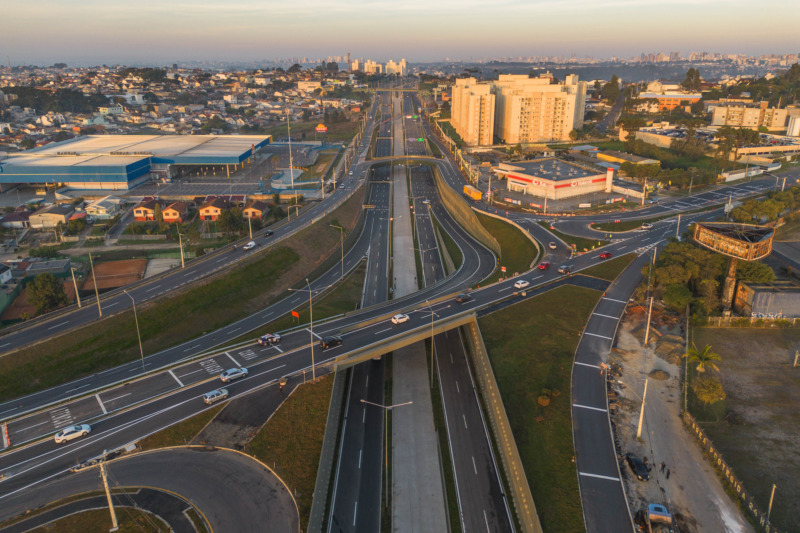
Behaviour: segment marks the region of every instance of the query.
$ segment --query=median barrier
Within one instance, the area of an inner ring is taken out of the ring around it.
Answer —
[[[477,381],[499,453],[504,472],[510,491],[510,498],[522,531],[528,533],[543,533],[528,482],[500,393],[477,321],[473,314],[472,320],[465,326],[467,341],[470,345]]]

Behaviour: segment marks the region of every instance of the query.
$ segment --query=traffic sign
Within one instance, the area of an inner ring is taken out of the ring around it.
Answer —
[[[501,272],[505,273],[506,272],[506,268],[505,266],[501,266]]]
[[[363,209],[374,209],[375,207],[375,205],[373,204],[363,204]]]

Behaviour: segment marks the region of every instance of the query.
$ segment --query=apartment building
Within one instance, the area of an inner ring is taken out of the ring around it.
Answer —
[[[492,86],[488,83],[478,83],[475,78],[457,79],[452,91],[451,124],[465,143],[470,146],[493,144],[495,117],[495,96],[492,92]]]
[[[386,64],[385,71],[386,74],[390,75],[394,74],[400,76],[407,76],[407,62],[403,57],[398,63],[393,60],[389,60]]]
[[[739,127],[755,129],[764,126],[771,131],[778,131],[786,129],[789,115],[789,109],[769,108],[767,102],[762,102],[757,106],[735,105],[718,106],[713,109],[712,120],[711,126],[722,126]]]
[[[568,75],[563,83],[554,83],[550,76],[531,78],[526,75],[500,75],[498,81],[492,84],[492,92],[496,98],[495,123],[495,135],[505,144],[531,143],[569,140],[570,132],[583,126],[583,119],[586,97],[587,84],[578,80],[578,75]]]

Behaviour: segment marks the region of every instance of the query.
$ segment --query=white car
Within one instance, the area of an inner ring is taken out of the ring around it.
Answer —
[[[641,226],[642,229],[647,230],[652,229],[654,224],[645,222]]]
[[[550,242],[548,246],[549,248],[549,249],[553,250],[557,249],[557,244],[554,242]]]
[[[430,200],[426,199],[424,201],[423,199],[423,204],[430,204]]]
[[[248,369],[243,367],[241,368],[234,368],[227,370],[220,375],[220,379],[223,383],[227,383],[233,380],[244,377],[248,376]]]
[[[67,427],[56,433],[54,437],[55,443],[59,444],[87,435],[91,432],[91,427],[85,423],[80,425],[75,425]]]
[[[254,241],[250,241],[243,246],[243,250],[247,251],[252,249],[256,247],[256,242]]]
[[[518,280],[513,286],[517,289],[522,289],[527,287],[531,284],[528,281],[524,280]]]
[[[392,324],[400,324],[405,322],[409,320],[409,316],[405,314],[398,314],[394,316],[393,316],[391,320]]]

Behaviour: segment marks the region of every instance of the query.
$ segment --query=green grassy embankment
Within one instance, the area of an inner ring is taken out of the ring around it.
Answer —
[[[498,267],[494,273],[482,283],[490,283],[498,280],[505,275],[510,276],[517,272],[523,272],[529,270],[533,262],[537,259],[539,252],[534,244],[516,227],[499,219],[477,213],[478,220],[500,244],[501,251]],[[507,267],[505,274],[499,269],[503,266]]]
[[[550,228],[549,222],[541,221],[537,223],[552,233],[557,237],[569,245],[574,245],[577,253],[588,251],[605,245],[610,242],[599,238],[596,240],[583,238],[566,234]]]

